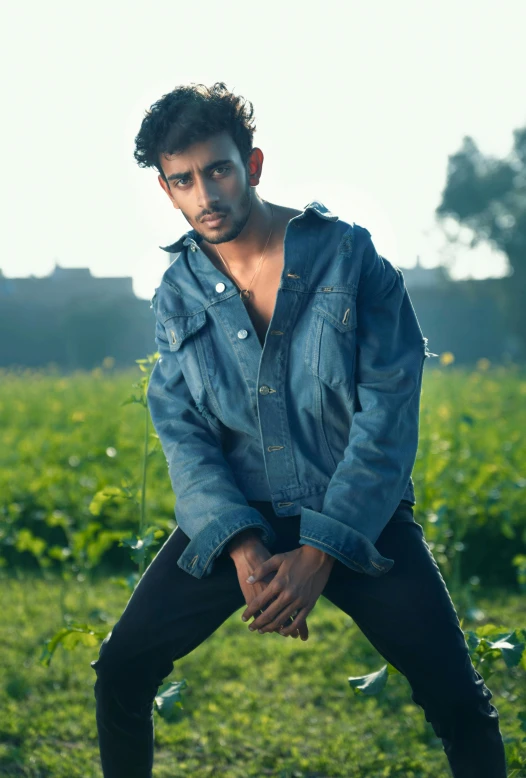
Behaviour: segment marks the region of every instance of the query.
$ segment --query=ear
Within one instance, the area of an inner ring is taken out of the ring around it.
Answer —
[[[262,150],[258,147],[254,147],[250,153],[247,164],[249,185],[252,187],[258,185],[260,181],[262,170],[264,156]]]

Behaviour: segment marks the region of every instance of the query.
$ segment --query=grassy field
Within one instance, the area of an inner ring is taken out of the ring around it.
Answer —
[[[174,499],[163,454],[151,425],[145,430],[145,408],[139,404],[121,405],[131,395],[140,396],[141,390],[132,388],[141,376],[139,372],[114,373],[112,369],[97,368],[91,373],[77,373],[65,376],[22,370],[17,373],[0,370],[0,510],[5,522],[0,527],[0,565],[64,568],[83,570],[130,560],[117,542],[139,526],[142,497],[142,468],[145,431],[149,447],[147,486],[144,492],[145,523],[157,525],[167,536],[174,526]],[[482,361],[479,369],[468,371],[447,364],[425,371],[421,403],[420,440],[413,475],[416,496],[415,517],[425,528],[427,537],[448,583],[454,588],[460,580],[479,577],[481,585],[515,585],[519,572],[513,565],[514,556],[526,553],[526,410],[526,372],[518,367],[492,368]],[[101,491],[112,488],[111,500],[103,498]]]
[[[122,404],[130,395],[141,396],[140,372],[114,373],[110,361],[93,371],[66,376],[51,372],[0,371],[0,584],[3,595],[0,616],[0,777],[63,778],[100,776],[93,693],[95,674],[89,664],[97,656],[100,639],[92,637],[69,652],[60,644],[48,668],[39,662],[46,642],[71,618],[94,625],[105,635],[119,617],[131,593],[122,583],[130,575],[137,580],[139,559],[119,542],[155,526],[157,545],[149,548],[142,569],[175,526],[174,500],[162,451],[141,403]],[[401,675],[390,676],[386,689],[376,697],[355,696],[347,679],[377,670],[385,663],[350,619],[322,597],[309,617],[310,639],[305,643],[272,635],[249,634],[237,613],[192,654],[178,662],[169,680],[187,680],[182,709],[170,723],[156,714],[155,778],[220,775],[230,778],[270,776],[281,778],[364,777],[445,778],[450,775],[440,742],[410,696],[410,687]],[[417,499],[415,513],[451,591],[466,632],[493,622],[505,632],[525,628],[526,556],[526,373],[517,367],[495,368],[483,361],[472,371],[458,369],[445,358],[439,367],[425,372],[421,408],[420,444],[413,474]],[[526,709],[525,654],[519,666],[510,669],[500,657],[488,682],[498,709],[508,752],[526,758],[526,726],[517,715]],[[509,774],[515,778],[526,774],[518,767]],[[143,459],[145,439],[150,455]]]
[[[322,597],[309,617],[310,638],[306,643],[270,634],[249,634],[238,612],[197,649],[176,664],[169,680],[186,680],[188,687],[182,691],[184,709],[177,709],[176,720],[168,722],[155,713],[156,750],[154,774],[159,778],[221,775],[234,778],[273,776],[281,778],[363,777],[444,778],[450,775],[441,745],[421,711],[410,699],[410,688],[404,676],[392,675],[379,697],[355,697],[346,678],[377,670],[385,663],[350,618]],[[48,669],[38,662],[43,643],[61,624],[62,604],[70,615],[82,619],[88,614],[105,622],[109,631],[128,601],[124,589],[103,579],[88,586],[83,582],[69,582],[64,596],[60,583],[32,576],[24,582],[10,577],[2,580],[0,695],[0,775],[11,778],[90,778],[101,775],[95,721],[93,686],[95,674],[88,663],[97,657],[98,647],[77,646],[72,652],[59,647]],[[505,738],[521,737],[516,695],[526,696],[525,672],[518,690],[512,683],[503,661],[489,682]],[[502,590],[484,594],[476,601],[486,620],[511,628],[524,620],[524,598]],[[462,624],[465,630],[474,626],[469,620]]]

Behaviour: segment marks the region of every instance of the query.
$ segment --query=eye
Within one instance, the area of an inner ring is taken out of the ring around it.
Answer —
[[[228,172],[230,170],[229,166],[220,166],[216,168],[215,168],[213,172],[220,171],[224,171]],[[185,184],[187,180],[186,178],[179,178],[175,183],[177,187],[178,187],[180,183]]]

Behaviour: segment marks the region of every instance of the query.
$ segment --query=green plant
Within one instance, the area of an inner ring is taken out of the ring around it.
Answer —
[[[526,669],[526,628],[517,628],[511,631],[495,624],[490,623],[473,630],[465,630],[465,638],[474,667],[483,676],[485,683],[496,672],[506,669],[508,682],[506,692],[508,698],[517,701],[519,705],[524,704],[517,690],[524,678]],[[378,670],[362,676],[348,678],[349,685],[356,696],[374,696],[383,692],[390,676],[400,672],[388,662]],[[511,771],[508,777],[523,775],[522,770],[526,770],[526,736],[505,739],[506,758]],[[517,716],[521,723],[521,730],[526,733],[526,708],[519,708]]]

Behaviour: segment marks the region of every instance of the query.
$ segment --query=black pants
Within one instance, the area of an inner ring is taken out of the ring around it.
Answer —
[[[498,713],[490,701],[492,694],[472,664],[452,600],[410,504],[403,500],[375,544],[380,553],[395,560],[392,570],[378,578],[352,571],[336,559],[322,595],[350,616],[381,655],[406,676],[412,691],[412,700],[423,708],[426,718],[442,741],[454,778],[506,778],[506,767]],[[159,685],[172,671],[176,660],[190,653],[245,603],[233,561],[225,550],[216,560],[212,575],[199,580],[179,568],[176,562],[190,540],[179,527],[169,537],[145,571],[114,628],[101,644],[98,660],[90,662],[97,674],[94,688],[101,763],[105,778],[152,778],[154,743],[153,701]],[[287,552],[298,546],[300,516],[276,517],[270,503],[250,501],[275,528],[279,540],[272,553]]]

